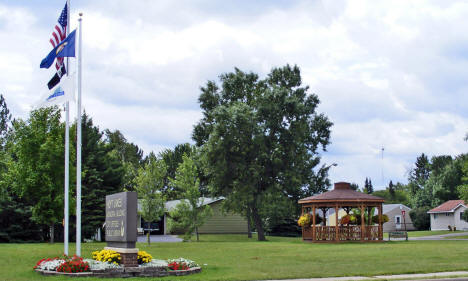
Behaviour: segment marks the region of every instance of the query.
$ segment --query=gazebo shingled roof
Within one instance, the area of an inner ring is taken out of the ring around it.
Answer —
[[[383,198],[352,190],[350,187],[349,183],[343,182],[336,182],[333,190],[317,195],[301,199],[297,202],[300,204],[315,202],[352,202],[361,201],[382,202],[386,201]]]

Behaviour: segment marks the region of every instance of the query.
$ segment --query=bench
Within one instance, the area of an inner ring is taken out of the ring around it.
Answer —
[[[144,235],[144,231],[143,228],[137,228],[137,234],[140,235]]]
[[[392,231],[394,232],[389,232],[388,234],[389,240],[390,242],[390,238],[406,238],[406,242],[408,239],[408,235],[406,231]]]

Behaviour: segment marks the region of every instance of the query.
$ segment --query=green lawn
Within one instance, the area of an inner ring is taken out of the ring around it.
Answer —
[[[190,276],[163,278],[163,280],[249,280],[318,277],[394,274],[468,270],[468,243],[464,241],[405,241],[362,244],[358,243],[324,244],[303,243],[300,238],[268,237],[268,242],[258,242],[241,235],[201,235],[201,242],[179,243],[154,243],[150,247],[140,242],[137,247],[150,253],[156,258],[161,259],[184,257],[198,262],[203,268],[202,273]],[[0,280],[71,280],[63,277],[44,277],[33,272],[32,268],[39,259],[59,255],[63,248],[62,244],[0,244]],[[81,251],[85,257],[90,257],[91,252],[103,248],[106,243],[84,243]],[[88,278],[85,280],[104,280],[96,278]]]

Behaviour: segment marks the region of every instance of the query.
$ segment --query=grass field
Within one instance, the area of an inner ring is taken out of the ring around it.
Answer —
[[[150,253],[156,258],[161,259],[183,257],[194,260],[203,267],[202,273],[189,276],[164,278],[163,280],[249,280],[318,277],[393,274],[468,270],[468,243],[464,241],[405,241],[361,244],[357,243],[325,244],[304,243],[298,238],[267,237],[269,241],[259,242],[254,239],[249,239],[242,235],[201,235],[201,242],[177,243],[154,243],[149,247],[143,243],[138,243],[137,247]],[[37,244],[0,244],[0,280],[70,280],[63,277],[45,277],[38,274],[31,269],[38,260],[44,257],[55,257],[63,251],[63,244]],[[90,257],[91,252],[103,248],[106,243],[83,243],[82,248],[83,257]],[[88,278],[85,280],[104,280],[96,278]],[[141,280],[136,278],[127,280]]]

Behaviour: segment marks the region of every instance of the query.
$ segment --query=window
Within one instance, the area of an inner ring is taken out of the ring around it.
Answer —
[[[447,217],[451,215],[450,213],[445,213],[445,214]]]
[[[458,213],[460,214],[460,221],[464,220],[463,217],[463,212]]]
[[[401,224],[401,216],[395,216],[395,223],[397,224]]]
[[[434,214],[434,220],[438,219],[437,218],[437,214]]]

